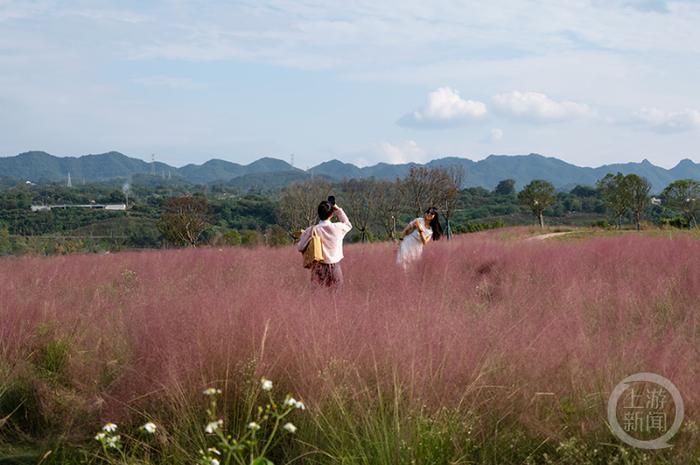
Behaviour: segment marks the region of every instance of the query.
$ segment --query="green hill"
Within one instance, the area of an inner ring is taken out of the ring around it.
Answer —
[[[273,190],[306,178],[311,175],[326,177],[330,179],[367,178],[372,177],[392,180],[406,175],[413,166],[424,166],[417,163],[397,164],[379,163],[371,166],[361,167],[335,160],[325,162],[304,171],[294,167],[284,161],[270,157],[261,158],[247,165],[220,159],[212,159],[200,165],[190,164],[179,168],[158,162],[154,164],[116,152],[76,157],[57,157],[44,152],[34,151],[8,157],[0,157],[0,176],[3,186],[13,182],[59,182],[66,181],[69,173],[73,183],[103,181],[115,179],[131,179],[137,176],[146,176],[154,172],[158,177],[197,184],[230,183],[245,190]],[[591,185],[610,172],[634,173],[647,178],[652,184],[654,192],[659,192],[672,181],[685,178],[700,179],[700,165],[686,158],[670,169],[657,166],[647,161],[605,165],[594,168],[577,166],[556,158],[534,154],[524,155],[490,155],[482,160],[476,161],[458,157],[444,157],[427,162],[425,166],[461,166],[465,173],[463,187],[482,187],[492,190],[499,181],[510,178],[516,180],[516,187],[520,188],[534,179],[546,179],[561,189],[568,189],[578,184]]]

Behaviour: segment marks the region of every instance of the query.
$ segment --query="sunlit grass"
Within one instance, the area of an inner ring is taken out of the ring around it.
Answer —
[[[605,407],[610,390],[624,377],[638,371],[653,371],[672,379],[683,393],[687,417],[693,419],[700,406],[696,367],[700,364],[698,311],[700,243],[696,232],[634,231],[583,229],[546,240],[520,240],[540,234],[565,231],[523,227],[467,235],[429,245],[418,267],[406,273],[394,267],[394,244],[346,245],[344,263],[346,286],[338,296],[314,288],[293,249],[237,248],[132,252],[100,256],[26,257],[0,261],[0,452],[6,455],[26,453],[28,444],[38,457],[52,450],[43,463],[125,463],[186,464],[202,460],[197,451],[215,447],[205,426],[220,419],[233,437],[243,437],[253,422],[266,429],[250,412],[266,391],[260,377],[272,379],[274,392],[292,393],[309,408],[286,430],[280,422],[281,441],[264,453],[274,463],[343,464],[508,463],[688,463],[699,454],[697,428],[683,428],[670,451],[644,452],[623,448],[607,429]],[[125,456],[106,453],[94,434],[107,422],[115,422]],[[202,392],[215,385],[218,417],[210,419]],[[156,428],[153,434],[143,428],[151,422]]]

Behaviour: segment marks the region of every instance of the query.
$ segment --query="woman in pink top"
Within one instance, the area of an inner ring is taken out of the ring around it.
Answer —
[[[323,200],[318,207],[319,223],[306,229],[302,234],[297,247],[300,252],[304,251],[310,240],[312,231],[315,230],[322,242],[323,261],[314,263],[311,269],[311,279],[318,284],[329,287],[337,287],[343,284],[343,276],[340,262],[343,258],[343,251],[342,247],[344,236],[353,228],[342,208]],[[330,222],[334,213],[337,218],[338,222]]]

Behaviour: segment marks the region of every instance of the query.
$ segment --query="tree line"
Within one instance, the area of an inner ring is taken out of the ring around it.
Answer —
[[[479,192],[480,188],[460,189],[464,179],[464,171],[454,168],[437,168],[413,167],[405,178],[392,181],[371,179],[350,179],[334,184],[323,178],[305,180],[282,189],[275,206],[277,222],[276,240],[283,243],[293,240],[307,227],[316,223],[318,202],[331,194],[335,194],[351,219],[359,241],[382,240],[395,240],[399,229],[409,220],[419,215],[431,205],[440,210],[449,238],[452,233],[452,222],[455,214],[467,210],[468,196]],[[700,183],[693,180],[678,180],[670,184],[657,199],[650,196],[651,185],[645,178],[632,174],[610,173],[596,183],[595,187],[577,186],[568,193],[557,193],[555,187],[547,180],[533,180],[517,193],[513,179],[501,180],[490,195],[501,203],[504,212],[513,214],[525,209],[531,212],[540,226],[544,227],[546,214],[554,205],[569,210],[578,202],[579,208],[597,213],[611,212],[619,229],[625,216],[630,216],[638,230],[646,213],[655,213],[658,219],[661,209],[682,213],[688,226],[697,226],[696,216],[700,203]],[[197,217],[188,222],[180,216],[187,214],[184,208],[174,207],[182,200],[174,200],[171,206],[177,209],[177,213],[166,213],[161,219],[160,228],[164,235],[177,243],[195,245],[198,234],[193,234],[187,229],[196,226],[201,233],[206,230],[206,205],[200,200],[187,201],[188,209],[197,204]],[[463,227],[460,232],[480,230],[490,226],[503,226],[503,222],[484,223],[475,228]],[[171,230],[175,224],[180,232],[178,236]]]
[[[615,174],[609,173],[596,183],[597,189],[605,203],[607,208],[614,216],[617,228],[622,228],[623,219],[629,214],[637,230],[641,229],[641,224],[644,214],[658,206],[676,213],[680,213],[686,225],[690,227],[697,227],[697,216],[700,209],[700,182],[690,179],[676,180],[669,184],[658,197],[650,197],[651,185],[647,179],[634,174],[625,175],[619,172]],[[530,209],[537,219],[540,226],[544,226],[544,212],[555,202],[555,187],[547,181],[541,180],[532,180],[518,195],[519,201]]]
[[[23,186],[0,191],[0,252],[59,253],[63,250],[107,248],[160,247],[164,245],[282,245],[291,243],[301,230],[316,222],[316,208],[320,200],[334,193],[350,217],[355,228],[348,240],[357,241],[394,240],[406,222],[419,215],[429,206],[437,206],[448,235],[528,222],[526,214],[532,215],[538,225],[544,226],[545,218],[560,223],[579,219],[603,226],[609,216],[620,229],[626,220],[638,229],[644,220],[680,227],[697,227],[697,217],[700,206],[700,182],[693,180],[675,180],[654,198],[650,194],[651,187],[647,180],[636,175],[608,174],[593,186],[576,186],[568,192],[556,190],[549,181],[535,179],[518,191],[514,179],[501,180],[492,191],[481,187],[462,188],[465,172],[453,167],[436,168],[415,167],[403,178],[392,181],[373,179],[350,179],[334,183],[323,177],[311,178],[266,195],[252,194],[242,195],[224,190],[165,184],[154,186],[132,186],[129,192],[129,210],[125,212],[91,211],[75,209],[31,213],[29,206],[35,203],[125,202],[127,193],[122,187],[89,185],[71,189],[64,186]],[[87,234],[81,243],[47,239],[63,234],[72,236]],[[114,240],[103,239],[107,235],[114,236]]]

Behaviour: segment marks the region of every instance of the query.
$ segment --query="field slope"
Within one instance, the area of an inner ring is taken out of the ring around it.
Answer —
[[[221,387],[227,425],[244,431],[246,395],[262,375],[275,381],[275,392],[294,392],[309,408],[295,423],[300,429],[270,452],[275,463],[333,463],[351,464],[458,463],[688,463],[700,453],[695,425],[685,424],[670,450],[646,452],[625,448],[608,432],[605,408],[612,389],[624,376],[646,370],[670,378],[683,394],[687,419],[697,418],[699,411],[700,317],[697,297],[700,293],[700,241],[687,237],[650,237],[632,234],[583,240],[500,240],[495,233],[468,235],[430,245],[419,266],[405,274],[394,267],[395,245],[383,244],[345,246],[345,288],[335,295],[313,289],[294,249],[244,248],[174,250],[0,260],[0,420],[0,433],[7,456],[19,446],[54,451],[43,463],[59,462],[79,448],[89,451],[89,460],[98,462],[99,450],[92,437],[104,421],[116,421],[125,432],[150,420],[159,425],[157,445],[139,457],[140,463],[194,463],[198,448],[205,446],[202,388]]]

